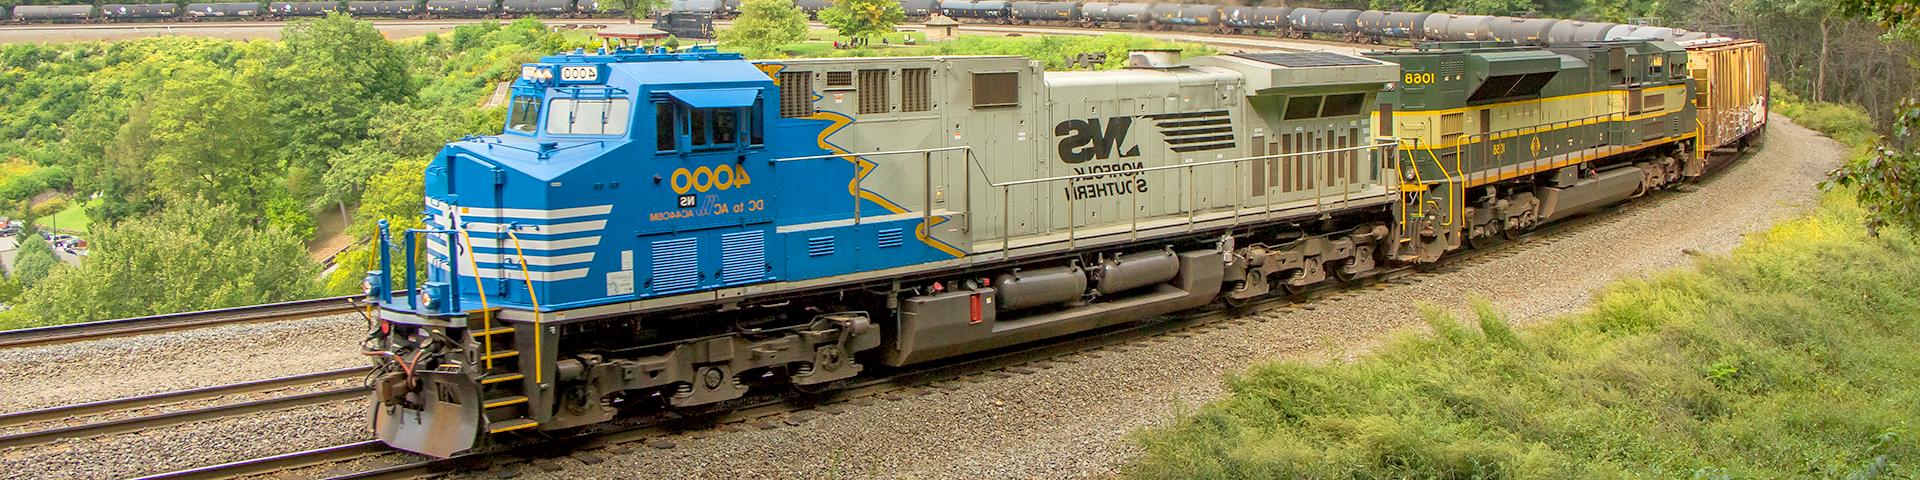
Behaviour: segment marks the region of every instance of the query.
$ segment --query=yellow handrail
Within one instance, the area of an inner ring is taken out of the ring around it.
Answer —
[[[483,321],[482,332],[491,332],[491,309],[485,291],[484,283],[480,277],[470,235],[464,228],[458,228],[459,233],[467,254],[467,258],[473,271],[478,295],[483,307],[482,312]],[[491,333],[486,333],[483,337],[484,352],[482,358],[486,369],[490,371],[493,367],[493,359],[491,355],[493,353]],[[458,274],[457,270],[453,273],[457,279]]]
[[[536,384],[543,383],[543,370],[544,358],[542,354],[542,333],[544,326],[540,324],[540,309],[537,294],[534,290],[519,239],[513,230],[509,229],[505,231],[513,241],[515,250],[532,306],[532,311],[534,327],[534,353],[536,372],[535,378]]]

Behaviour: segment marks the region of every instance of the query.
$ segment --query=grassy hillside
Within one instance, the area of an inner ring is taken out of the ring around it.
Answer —
[[[1817,215],[1782,225],[1752,240],[1728,258],[1705,260],[1698,269],[1620,283],[1599,299],[1592,312],[1526,331],[1512,331],[1496,312],[1484,311],[1465,325],[1446,316],[1432,319],[1433,337],[1407,338],[1355,363],[1320,366],[1284,363],[1263,366],[1229,380],[1230,396],[1141,439],[1149,454],[1130,473],[1141,478],[1659,477],[1913,477],[1920,450],[1910,423],[1920,412],[1920,320],[1920,244],[1904,232],[1873,239],[1861,234],[1859,210],[1835,195]]]
[[[1910,231],[1882,231],[1878,239],[1864,234],[1863,211],[1846,192],[1831,192],[1816,213],[1752,237],[1728,257],[1703,259],[1695,269],[1618,283],[1598,299],[1590,312],[1521,331],[1512,331],[1498,313],[1484,309],[1466,322],[1443,316],[1430,319],[1433,336],[1410,335],[1352,364],[1310,365],[1289,362],[1264,365],[1228,380],[1229,396],[1138,438],[1148,454],[1128,471],[1137,478],[1745,478],[1749,477],[1912,478],[1920,475],[1920,446],[1912,423],[1920,411],[1920,323],[1920,243]],[[1804,118],[1807,124],[1857,147],[1873,139],[1858,111],[1782,98],[1781,111]]]

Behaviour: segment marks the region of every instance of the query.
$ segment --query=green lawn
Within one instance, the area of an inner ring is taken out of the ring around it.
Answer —
[[[86,207],[99,204],[97,199],[84,202],[72,202],[63,210],[48,218],[40,219],[37,223],[43,226],[65,230],[86,232],[90,226],[91,220],[86,212]]]

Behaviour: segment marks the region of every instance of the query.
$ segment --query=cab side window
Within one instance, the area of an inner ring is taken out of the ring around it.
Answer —
[[[693,108],[677,101],[655,101],[656,149],[663,153],[669,152],[723,150],[763,143],[762,122],[758,103],[752,108]]]

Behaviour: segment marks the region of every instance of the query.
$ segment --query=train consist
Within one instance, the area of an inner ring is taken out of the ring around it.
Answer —
[[[381,233],[381,266],[365,282],[379,322],[365,345],[379,365],[372,416],[378,437],[396,448],[445,457],[525,432],[566,431],[637,413],[724,410],[754,392],[818,392],[866,374],[1050,339],[1217,302],[1235,304],[1420,263],[1693,178],[1755,138],[1766,123],[1765,45],[1745,40],[1606,38],[1525,46],[1509,42],[1437,42],[1355,56],[1326,53],[1245,53],[1180,60],[1174,51],[1135,52],[1118,71],[1046,72],[1036,60],[1017,57],[848,58],[754,61],[709,49],[573,51],[526,64],[514,84],[504,133],[450,142],[425,169],[425,228]]]
[[[260,20],[323,16],[331,12],[344,12],[360,17],[405,18],[508,18],[528,16],[553,17],[576,17],[620,13],[616,3],[593,0],[355,0],[351,1],[327,1],[188,3],[183,6],[172,3],[77,5],[21,5],[13,7],[9,18],[18,23],[61,23],[213,20],[217,19]]]

